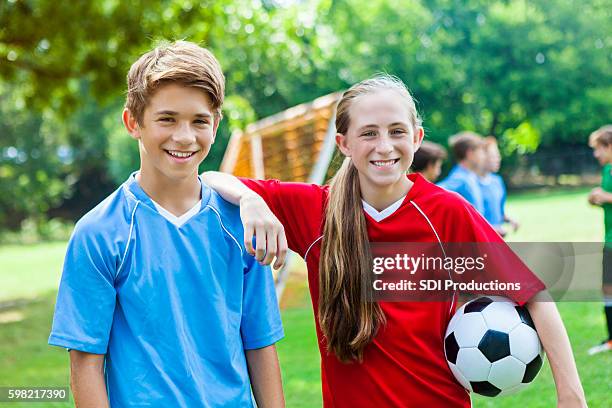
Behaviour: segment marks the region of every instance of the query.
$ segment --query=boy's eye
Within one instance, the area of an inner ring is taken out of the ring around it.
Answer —
[[[194,121],[195,124],[200,125],[207,125],[208,123],[208,121],[200,119],[198,119]]]
[[[173,122],[174,120],[174,118],[170,117],[162,117],[158,119],[158,121],[165,122]]]
[[[368,137],[372,136],[375,136],[375,132],[373,131],[369,131],[362,133],[361,137],[362,136]]]
[[[394,129],[393,131],[392,129],[392,134],[397,135],[402,135],[406,133],[407,132],[403,129]]]

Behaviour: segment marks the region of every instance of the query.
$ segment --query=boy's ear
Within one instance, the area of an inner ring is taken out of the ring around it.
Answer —
[[[140,139],[140,128],[136,119],[126,107],[122,114],[122,120],[125,127],[128,132],[132,138],[136,139]]]
[[[335,140],[338,147],[342,154],[347,157],[351,157],[351,151],[348,145],[346,136],[340,133],[336,133]]]
[[[213,128],[212,143],[213,141],[213,144],[216,139],[217,132],[221,121],[223,117],[222,113],[217,116],[216,114],[213,118],[214,122]]]

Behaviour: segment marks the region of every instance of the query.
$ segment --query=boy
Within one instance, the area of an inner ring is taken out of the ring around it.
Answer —
[[[484,209],[484,217],[493,227],[500,236],[504,237],[507,232],[504,227],[504,223],[509,223],[514,231],[518,230],[519,224],[505,213],[506,187],[502,177],[496,173],[500,170],[501,157],[497,143],[497,141],[494,137],[491,136],[484,138],[485,163],[479,176],[479,183],[483,199]]]
[[[123,185],[79,221],[68,246],[49,343],[70,349],[72,389],[77,406],[137,406],[170,407],[252,406],[251,388],[259,407],[284,407],[279,367],[274,344],[284,336],[270,270],[259,265],[240,244],[243,234],[238,208],[224,201],[198,178],[198,166],[205,159],[214,140],[221,116],[225,80],[218,62],[209,51],[189,42],[179,41],[162,45],[143,55],[132,66],[128,74],[128,90],[123,122],[130,135],[139,142],[141,166]]]
[[[433,183],[437,180],[441,172],[441,167],[443,162],[447,156],[446,150],[439,144],[427,141],[423,141],[419,149],[415,152],[411,170],[422,174],[424,178]]]
[[[589,146],[593,149],[593,153],[595,157],[603,167],[601,187],[594,188],[590,193],[588,197],[589,204],[600,206],[604,209],[605,239],[603,258],[603,278],[604,310],[607,324],[608,334],[608,339],[590,349],[589,354],[594,354],[612,350],[612,125],[606,125],[592,133],[589,138]]]
[[[484,145],[482,137],[472,132],[465,131],[449,137],[449,145],[457,162],[447,177],[438,184],[440,186],[448,190],[458,193],[471,203],[480,214],[484,214],[484,203],[478,180],[478,174],[481,173],[484,166],[485,158]]]

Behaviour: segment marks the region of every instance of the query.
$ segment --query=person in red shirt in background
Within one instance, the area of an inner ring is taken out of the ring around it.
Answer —
[[[454,378],[446,362],[443,346],[444,334],[455,307],[454,301],[427,302],[371,302],[362,296],[364,277],[372,273],[372,257],[368,242],[493,242],[505,245],[501,238],[466,200],[427,181],[419,173],[405,175],[425,135],[413,100],[403,82],[385,74],[357,83],[344,93],[337,107],[336,122],[336,143],[346,158],[328,186],[267,180],[238,179],[228,174],[208,172],[203,175],[204,181],[229,201],[240,205],[247,249],[265,264],[271,263],[276,255],[276,268],[284,262],[287,246],[305,259],[321,357],[323,407],[471,407],[470,396]],[[527,304],[550,362],[556,384],[559,407],[584,407],[586,403],[566,332],[554,302],[535,302],[533,297],[544,289],[544,285],[526,269],[514,271],[513,279],[522,283],[523,292],[507,295],[520,304]],[[256,247],[252,246],[252,236],[256,236]]]

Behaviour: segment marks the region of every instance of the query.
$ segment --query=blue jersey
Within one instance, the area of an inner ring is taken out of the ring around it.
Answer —
[[[480,186],[482,193],[484,208],[484,218],[493,226],[498,227],[504,224],[504,209],[506,197],[506,190],[504,182],[501,176],[493,173],[490,173],[479,179]]]
[[[284,337],[270,268],[261,267],[241,244],[243,235],[238,208],[225,201],[203,184],[200,211],[179,228],[160,215],[152,201],[141,188],[132,175],[122,186],[78,222],[68,245],[49,344],[96,354],[105,354],[105,375],[111,406],[192,407],[252,407],[250,384],[244,350],[260,348],[273,344]]]
[[[464,197],[467,201],[471,203],[480,214],[484,214],[484,206],[482,194],[477,174],[460,165],[455,165],[449,174],[445,179],[438,183],[439,186],[447,190],[455,192]]]

